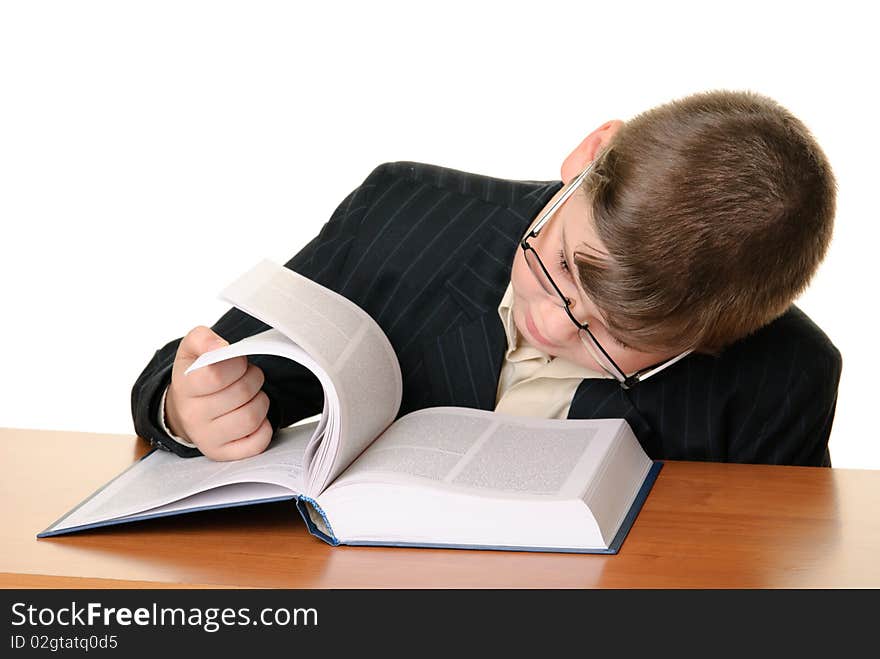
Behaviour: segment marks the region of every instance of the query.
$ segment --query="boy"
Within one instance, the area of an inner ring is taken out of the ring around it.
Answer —
[[[588,135],[562,163],[562,183],[501,180],[418,163],[383,164],[343,201],[320,233],[286,266],[350,298],[379,322],[397,352],[405,385],[399,415],[428,406],[455,405],[558,418],[626,418],[651,458],[831,466],[827,445],[836,403],[842,357],[825,335],[792,302],[805,288],[826,253],[833,226],[836,184],[825,156],[803,124],[771,99],[749,92],[718,91],[693,95],[644,112],[628,122],[609,121]],[[238,459],[264,451],[276,430],[322,410],[323,393],[315,377],[287,359],[262,355],[227,360],[184,377],[182,372],[201,353],[268,328],[233,307],[210,329],[200,326],[157,351],[131,390],[136,433],[182,456],[203,454],[218,460]]]

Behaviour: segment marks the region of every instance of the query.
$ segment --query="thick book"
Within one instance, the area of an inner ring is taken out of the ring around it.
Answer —
[[[37,536],[43,538],[98,527],[202,510],[293,499],[310,533],[332,545],[370,545],[596,553],[617,553],[663,465],[647,456],[624,419],[561,420],[514,416],[470,408],[440,407],[420,409],[396,419],[403,390],[399,364],[389,340],[371,317],[348,299],[272,261],[262,261],[221,292],[221,298],[272,328],[200,356],[185,373],[235,356],[265,354],[291,359],[313,372],[324,389],[324,407],[319,418],[278,430],[264,453],[238,461],[216,462],[205,457],[183,458],[166,451],[152,450]]]

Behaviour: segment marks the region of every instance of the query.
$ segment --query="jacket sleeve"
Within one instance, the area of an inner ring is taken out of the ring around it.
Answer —
[[[807,363],[793,376],[779,399],[762,403],[773,406],[751,416],[752,422],[744,425],[729,446],[729,460],[734,462],[831,467],[828,443],[836,408],[838,388],[842,367],[841,353],[830,342],[821,353]]]
[[[385,183],[387,167],[381,164],[363,182],[342,201],[318,235],[284,265],[289,268],[333,290],[337,290],[345,272],[349,249],[378,190]],[[323,406],[323,391],[316,377],[303,367],[285,358],[268,355],[248,356],[249,361],[260,367],[265,375],[263,389],[268,396],[270,403],[267,415],[274,432],[304,418],[320,413]],[[170,382],[173,363],[182,336],[167,343],[155,353],[135,382],[131,392],[131,406],[135,432],[158,448],[171,451],[183,457],[194,457],[202,454],[197,448],[190,448],[176,441],[156,423],[160,413],[159,406],[163,393]],[[267,325],[233,307],[211,326],[215,332],[231,343],[270,329]]]

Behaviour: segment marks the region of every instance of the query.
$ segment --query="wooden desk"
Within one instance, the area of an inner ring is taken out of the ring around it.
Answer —
[[[315,588],[412,587],[637,587],[641,588],[814,587],[880,587],[880,471],[668,462],[622,548],[617,556],[432,549],[331,547],[308,534],[292,502],[197,513],[40,540],[34,536],[149,449],[147,443],[135,436],[11,429],[0,429],[2,520],[0,527],[0,587],[162,587],[187,586]]]

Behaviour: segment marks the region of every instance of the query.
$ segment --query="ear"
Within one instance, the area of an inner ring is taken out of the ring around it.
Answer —
[[[606,145],[623,125],[623,120],[612,120],[605,123],[587,136],[581,142],[565,159],[561,167],[562,180],[566,182],[578,175],[595,157],[598,152]]]

